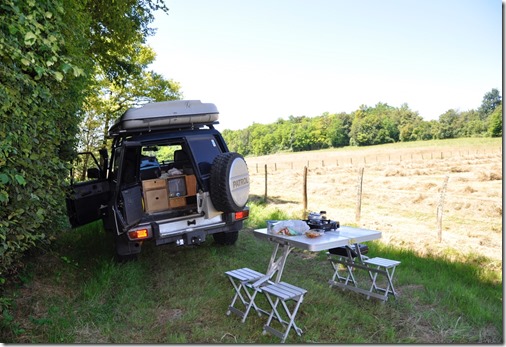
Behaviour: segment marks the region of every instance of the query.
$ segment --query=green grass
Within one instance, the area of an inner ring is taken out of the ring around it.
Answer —
[[[252,228],[265,226],[265,220],[291,218],[278,209],[258,203],[251,203],[252,217],[235,246],[216,246],[210,237],[203,245],[187,247],[145,245],[138,261],[119,264],[114,262],[110,237],[96,225],[63,234],[54,245],[52,251],[37,255],[29,260],[19,282],[4,292],[0,336],[2,342],[11,343],[253,343],[257,344],[278,343],[277,337],[261,334],[265,318],[251,314],[243,325],[237,316],[225,314],[233,294],[232,287],[223,272],[244,266],[265,272],[273,244],[254,238]],[[314,253],[294,250],[288,258],[283,280],[309,290],[297,316],[297,324],[305,331],[300,338],[292,330],[286,343],[503,343],[502,296],[502,280],[500,274],[484,271],[481,266],[488,259],[473,257],[459,263],[436,257],[421,258],[406,250],[399,250],[371,241],[369,254],[402,261],[397,269],[394,282],[400,295],[398,300],[390,299],[385,303],[350,292],[328,287],[327,282],[333,272],[324,252]],[[265,299],[259,296],[259,305],[266,305]]]

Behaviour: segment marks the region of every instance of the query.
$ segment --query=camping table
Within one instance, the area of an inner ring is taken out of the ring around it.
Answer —
[[[275,247],[271,256],[266,275],[256,281],[253,286],[258,286],[272,278],[277,271],[274,282],[279,284],[288,255],[295,248],[311,251],[315,252],[348,245],[352,245],[381,238],[381,232],[373,230],[345,226],[341,226],[336,231],[326,231],[322,236],[315,238],[309,238],[305,235],[293,236],[288,236],[268,233],[266,228],[253,230],[255,237],[275,243]],[[281,249],[281,255],[277,255]]]

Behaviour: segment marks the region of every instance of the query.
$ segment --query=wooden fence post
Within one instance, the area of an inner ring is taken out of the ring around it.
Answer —
[[[356,212],[356,223],[360,225],[361,210],[362,190],[364,167],[361,167],[359,170],[358,180],[357,187],[357,193]]]
[[[302,219],[305,219],[305,217],[307,214],[307,173],[308,169],[306,165],[304,168],[303,179],[303,214]]]
[[[268,185],[267,180],[268,174],[267,165],[266,163],[264,167],[265,171],[265,187],[264,198],[264,202],[267,202],[267,191]]]
[[[448,182],[450,176],[446,176],[442,187],[441,192],[439,203],[437,209],[437,218],[438,232],[438,236],[439,242],[442,242],[442,221],[444,206],[444,200]]]

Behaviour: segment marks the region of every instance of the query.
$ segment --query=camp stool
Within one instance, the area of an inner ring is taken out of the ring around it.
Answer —
[[[372,283],[370,290],[371,293],[376,294],[372,291],[381,292],[385,294],[378,296],[377,294],[371,296],[374,296],[385,301],[388,299],[388,294],[392,294],[397,299],[397,294],[394,287],[393,283],[393,279],[396,267],[398,265],[402,262],[393,260],[377,257],[365,260],[365,264],[372,266],[376,266],[376,268],[369,271],[371,277]],[[376,282],[378,274],[383,275],[387,278],[387,283],[385,288],[379,287]]]
[[[364,244],[358,244],[353,247],[349,245],[340,247],[333,248],[328,250],[327,255],[330,262],[334,271],[332,278],[329,282],[331,285],[336,283],[336,279],[346,285],[351,282],[356,288],[357,283],[353,275],[353,268],[356,262],[355,258],[358,257],[359,258],[358,262],[360,263],[369,258],[363,255],[368,253],[368,246]],[[342,276],[339,272],[339,264],[341,264],[345,267],[346,271],[346,277]]]
[[[242,322],[244,323],[252,306],[256,310],[259,316],[260,316],[262,312],[267,313],[256,306],[254,300],[259,288],[256,288],[251,284],[265,275],[261,273],[248,268],[242,268],[225,272],[233,286],[235,291],[235,293],[226,313],[228,316],[232,312],[242,318]],[[246,310],[242,311],[234,306],[238,298],[239,298]]]
[[[280,282],[267,285],[262,287],[262,291],[266,296],[269,303],[272,309],[267,322],[264,326],[263,330],[263,334],[270,333],[280,338],[282,343],[284,343],[291,328],[293,328],[300,337],[303,331],[295,324],[295,318],[304,296],[307,292],[307,290],[294,286],[285,282]],[[271,328],[271,323],[275,317],[277,320],[285,329],[284,331],[280,331],[272,327]],[[287,321],[282,318],[280,313],[278,310],[278,305],[280,301],[289,320]],[[294,301],[295,305],[291,313],[287,303],[289,301]],[[276,301],[272,301],[274,297]]]

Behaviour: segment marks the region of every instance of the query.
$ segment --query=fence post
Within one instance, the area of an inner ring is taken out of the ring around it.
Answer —
[[[304,168],[303,179],[303,214],[302,219],[305,219],[305,217],[307,214],[307,173],[308,169],[306,165]]]
[[[448,182],[449,178],[448,174],[445,178],[441,192],[439,203],[437,209],[437,218],[438,232],[438,236],[439,242],[442,242],[442,221],[444,206],[444,200]]]
[[[356,212],[356,223],[360,225],[361,210],[362,190],[364,167],[361,167],[359,170],[358,180],[357,187],[357,193]]]
[[[264,198],[264,202],[267,202],[267,191],[268,185],[267,180],[268,174],[267,165],[266,163],[264,167],[265,171],[265,187]]]

